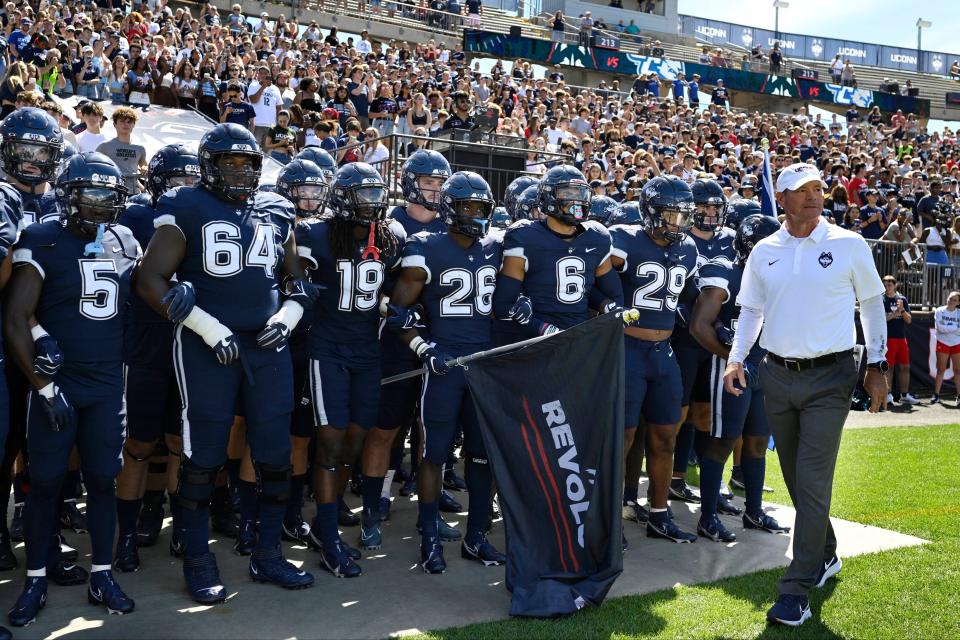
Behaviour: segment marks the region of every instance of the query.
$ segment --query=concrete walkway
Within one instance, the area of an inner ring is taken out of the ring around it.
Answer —
[[[890,410],[875,414],[864,411],[850,411],[845,428],[871,428],[891,426],[922,426],[960,423],[960,408],[955,403],[952,398],[940,404],[934,405],[929,405],[929,398],[924,398],[921,404],[915,405],[896,405]]]
[[[445,545],[449,570],[444,576],[427,576],[415,566],[419,538],[414,528],[416,502],[400,497],[394,502],[393,519],[384,530],[385,547],[360,561],[365,574],[357,579],[335,579],[317,566],[317,554],[285,544],[287,556],[316,574],[317,584],[311,589],[289,593],[272,586],[253,584],[246,575],[246,561],[231,554],[229,540],[212,544],[231,595],[226,603],[215,607],[194,606],[183,589],[179,563],[166,554],[170,519],[157,547],[142,550],[143,568],[137,574],[117,574],[122,587],[136,600],[137,610],[128,616],[107,616],[104,609],[87,605],[85,587],[51,587],[47,606],[33,626],[15,631],[16,638],[118,638],[144,640],[156,638],[379,638],[506,618],[510,597],[503,584],[504,568],[487,568],[460,558],[458,543]],[[642,527],[625,522],[630,549],[625,556],[624,571],[612,589],[611,597],[635,594],[784,566],[789,562],[790,537],[743,530],[738,519],[725,518],[727,524],[740,538],[735,544],[723,545],[701,539],[696,545],[680,545],[646,538]],[[921,539],[851,522],[834,519],[842,557],[924,543]],[[0,595],[4,609],[15,600],[22,583],[22,569],[2,575]],[[678,522],[688,530],[695,530],[697,514],[693,506],[674,502]],[[770,512],[783,524],[793,524],[793,509],[770,505]],[[87,536],[67,535],[81,550],[81,565],[89,567]],[[502,524],[495,525],[492,541],[503,549]],[[357,529],[344,530],[344,538],[356,543]],[[452,516],[448,521],[465,526],[465,516]],[[467,494],[456,495],[465,504]],[[350,495],[351,505],[359,500]],[[16,550],[22,561],[22,547]]]

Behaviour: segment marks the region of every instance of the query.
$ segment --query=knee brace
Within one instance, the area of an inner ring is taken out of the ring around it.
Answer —
[[[254,466],[260,503],[286,505],[290,492],[290,480],[292,473],[292,468],[290,464],[280,465],[272,465],[264,463],[254,462]]]
[[[139,457],[134,454],[129,450],[125,444],[122,449],[124,456],[128,457],[133,461],[137,463],[143,463],[148,461],[152,455],[152,454],[145,457]]]
[[[167,462],[165,454],[162,460],[156,461],[152,458],[148,464],[148,473],[153,474],[165,474],[167,470]]]
[[[198,466],[190,458],[183,456],[179,467],[177,493],[179,505],[183,508],[195,511],[208,508],[219,468],[206,468]]]

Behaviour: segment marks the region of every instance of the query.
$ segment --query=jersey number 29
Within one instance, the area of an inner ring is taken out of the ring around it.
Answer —
[[[678,297],[683,290],[687,274],[687,269],[678,265],[671,266],[668,270],[664,265],[654,262],[644,262],[637,267],[636,273],[637,279],[650,278],[648,282],[635,290],[632,303],[634,308],[660,311],[665,307],[671,311],[677,310]],[[666,294],[661,297],[654,297],[666,286]]]

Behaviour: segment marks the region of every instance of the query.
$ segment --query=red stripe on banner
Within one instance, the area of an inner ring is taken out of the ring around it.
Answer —
[[[565,572],[569,572],[565,557],[561,535],[552,503],[546,486],[536,462],[530,443],[525,424],[521,421],[521,433],[533,468],[536,475],[547,504],[550,516],[555,532],[558,549],[560,556],[561,563]]]
[[[572,538],[570,532],[570,527],[565,513],[562,508],[563,504],[559,490],[544,450],[543,443],[530,411],[527,398],[524,395],[522,398],[525,411],[536,439],[539,452],[547,475],[555,495],[566,538],[569,551],[574,566],[574,570],[579,572],[579,563],[572,545]]]

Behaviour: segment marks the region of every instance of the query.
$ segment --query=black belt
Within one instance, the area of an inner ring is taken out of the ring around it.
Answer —
[[[851,357],[853,353],[853,348],[848,350],[828,354],[814,358],[807,359],[791,358],[784,358],[771,352],[767,352],[767,357],[774,362],[792,371],[802,371],[832,364],[840,361],[845,358]]]

